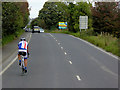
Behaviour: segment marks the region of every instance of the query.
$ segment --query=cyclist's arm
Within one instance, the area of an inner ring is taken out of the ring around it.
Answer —
[[[28,45],[27,48],[27,53],[29,53],[28,49]]]

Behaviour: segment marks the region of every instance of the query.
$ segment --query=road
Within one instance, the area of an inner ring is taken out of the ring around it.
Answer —
[[[22,75],[20,67],[18,66],[18,62],[17,60],[3,73],[2,78],[2,84],[3,88],[118,88],[118,60],[112,56],[109,55],[100,50],[99,50],[92,46],[78,39],[66,34],[40,33],[33,33],[30,41],[29,46],[30,56],[28,60],[28,72],[26,75]]]

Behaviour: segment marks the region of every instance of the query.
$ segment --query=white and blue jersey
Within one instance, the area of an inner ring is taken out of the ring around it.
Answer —
[[[28,43],[25,41],[20,41],[18,44],[18,53],[21,52],[26,52],[26,56],[25,54],[24,59],[27,59],[27,51]]]
[[[28,43],[25,41],[20,41],[18,44],[18,48],[19,50],[17,51],[22,52],[27,52]]]

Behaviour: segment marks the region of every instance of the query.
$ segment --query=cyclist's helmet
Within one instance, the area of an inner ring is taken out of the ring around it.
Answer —
[[[23,37],[19,40],[21,41],[25,41],[27,40]]]

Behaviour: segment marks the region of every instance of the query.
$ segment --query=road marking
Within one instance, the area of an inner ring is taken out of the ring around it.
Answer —
[[[118,74],[115,73],[110,70],[104,66],[101,66],[100,68],[109,73],[117,77],[118,79]]]
[[[5,69],[0,72],[0,75],[2,75],[11,65],[15,62],[18,57],[16,56],[13,61],[11,61]]]
[[[13,60],[13,61],[10,62],[0,73],[1,76],[11,65],[15,62],[18,57],[17,55]],[[29,43],[32,35],[31,33],[30,36],[28,43]]]
[[[56,39],[56,41],[57,41],[57,40]]]
[[[63,47],[60,48],[63,50]]]
[[[73,62],[69,61],[70,64],[73,64],[71,63]]]
[[[68,53],[64,52],[65,55],[68,55],[66,54]]]
[[[91,46],[92,46],[97,49],[105,53],[110,56],[111,56],[116,59],[119,60],[120,60],[118,56],[114,55],[111,53],[107,52],[101,48],[96,46],[89,42],[79,38],[71,35],[68,36],[70,36],[77,39],[82,41],[90,45]]]
[[[60,45],[60,43],[57,44]]]
[[[30,39],[29,37],[28,44],[31,38],[32,34],[30,34]]]
[[[76,75],[77,78],[80,82],[81,79],[79,75]]]
[[[53,38],[54,36],[53,35],[49,33],[49,36],[50,34]]]

